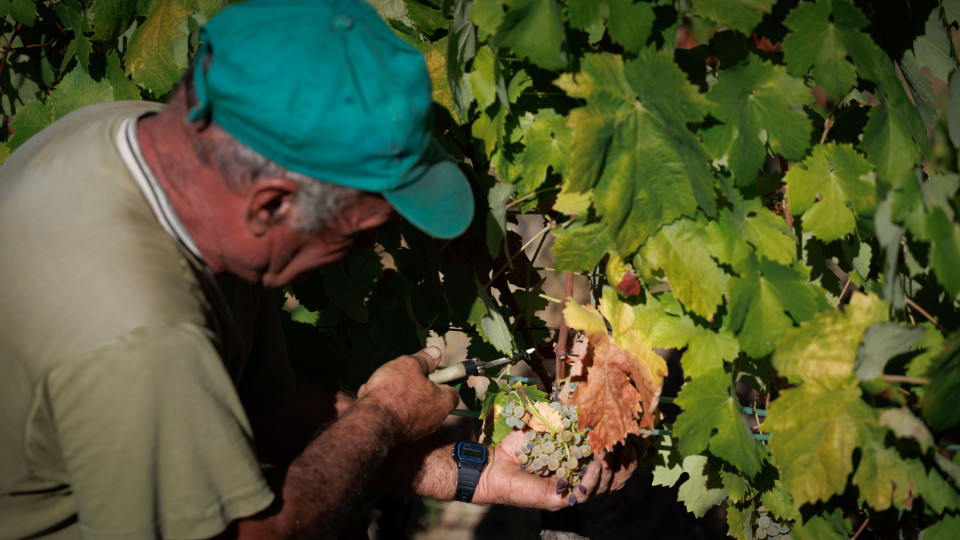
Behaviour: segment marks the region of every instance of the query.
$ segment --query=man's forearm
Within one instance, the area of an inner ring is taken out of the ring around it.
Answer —
[[[457,473],[455,464],[452,458],[453,444],[460,439],[456,429],[443,429],[414,443],[394,448],[383,462],[376,475],[371,480],[371,486],[389,491],[412,494],[444,500],[451,500],[455,494]]]
[[[337,519],[360,491],[365,479],[377,469],[396,440],[396,427],[390,424],[391,416],[378,408],[365,403],[360,403],[342,412],[341,416],[310,442],[298,458],[293,461],[275,487],[278,497],[269,509],[257,516],[236,522],[236,531],[238,538],[275,538],[320,537],[336,528]]]

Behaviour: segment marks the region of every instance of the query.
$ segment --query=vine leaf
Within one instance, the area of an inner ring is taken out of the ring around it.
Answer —
[[[565,228],[556,228],[551,232],[555,237],[553,248],[555,270],[559,272],[580,271],[589,271],[596,267],[606,252],[614,250],[614,245],[605,224],[601,223],[585,224],[577,221]]]
[[[684,503],[686,509],[697,517],[702,517],[706,512],[727,498],[727,491],[723,488],[718,474],[710,467],[706,456],[698,455],[686,456],[683,461],[683,472],[687,473],[688,479],[679,487],[677,496],[678,500]]]
[[[649,37],[653,27],[655,15],[653,6],[649,3],[635,3],[631,0],[606,0],[606,4],[609,10],[609,15],[607,19],[607,25],[611,39],[615,42],[621,44],[628,52],[635,53],[643,46]]]
[[[925,466],[917,459],[902,459],[895,448],[886,447],[883,443],[882,430],[875,430],[881,432],[879,440],[876,436],[861,446],[862,455],[852,481],[859,489],[860,497],[875,510],[884,511],[892,506],[900,510],[910,508],[914,498],[920,493],[914,480],[926,476]]]
[[[809,379],[798,387],[787,389],[771,404],[764,427],[771,432],[770,446],[775,462],[780,469],[784,487],[791,495],[797,508],[804,504],[827,500],[832,496],[843,492],[847,484],[847,479],[853,471],[852,455],[859,442],[858,430],[877,425],[873,410],[861,400],[861,390],[853,373],[846,377],[822,377]]]
[[[934,429],[944,429],[960,421],[960,393],[955,389],[960,388],[960,332],[955,332],[949,336],[943,345],[942,351],[939,356],[932,360],[926,375],[930,382],[924,389],[924,393],[920,398],[919,404],[923,418]]]
[[[180,24],[186,21],[190,13],[184,0],[157,0],[152,3],[152,7],[146,19],[134,32],[130,39],[125,57],[127,72],[141,85],[157,96],[162,96],[171,90],[183,71],[182,67],[178,65],[174,50],[170,45],[177,40],[187,36],[186,27]]]
[[[801,163],[794,163],[783,178],[786,185],[786,196],[791,214],[796,215],[803,214],[803,226],[805,230],[814,234],[825,242],[836,240],[854,231],[857,218],[862,215],[871,214],[876,208],[875,185],[871,176],[872,168],[868,161],[849,145],[828,143],[814,147],[812,154]]]
[[[634,353],[645,366],[654,386],[659,388],[668,371],[665,360],[653,350],[653,344],[650,340],[657,326],[664,321],[663,309],[656,300],[649,298],[646,304],[631,304],[623,302],[613,288],[606,288],[600,303],[600,311],[611,325],[613,341],[623,349]],[[644,410],[651,414],[658,406],[659,392],[653,401],[644,401]]]
[[[530,0],[520,7],[516,7],[508,11],[491,41],[498,47],[509,47],[518,55],[545,69],[558,70],[566,66],[565,41],[563,25],[559,5],[556,0]]]
[[[815,81],[832,96],[842,97],[857,83],[857,69],[846,57],[853,56],[869,42],[869,37],[859,30],[867,26],[868,20],[847,0],[820,1],[813,3],[803,3],[791,11],[784,21],[784,25],[791,30],[783,40],[784,56],[789,72],[796,77],[802,77],[810,70]]]
[[[513,337],[503,316],[491,299],[482,285],[475,278],[475,284],[477,288],[477,295],[468,317],[468,322],[476,327],[482,339],[493,346],[501,353],[512,356],[514,348]]]
[[[868,327],[875,323],[887,321],[887,306],[875,294],[867,295],[856,293],[843,313],[835,310],[818,313],[809,321],[801,324],[799,328],[789,329],[779,343],[771,361],[781,376],[805,380],[813,378],[834,377],[844,377],[853,374],[859,346]]]
[[[797,520],[791,532],[792,536],[798,540],[848,540],[853,531],[849,521],[844,518],[842,508],[833,508],[818,515],[814,515],[805,521]]]
[[[709,320],[716,312],[717,306],[723,302],[723,297],[727,290],[729,277],[710,256],[711,246],[712,238],[707,234],[706,221],[701,218],[696,221],[685,219],[680,219],[664,227],[653,237],[649,239],[640,252],[640,256],[645,270],[658,269],[662,270],[670,284],[675,296],[685,308]]]
[[[546,180],[548,169],[561,176],[565,175],[568,167],[570,146],[572,141],[572,132],[566,124],[567,117],[556,113],[553,109],[542,109],[536,113],[533,123],[525,133],[523,140],[526,147],[521,159],[521,178],[517,183],[518,192],[522,194],[533,193]]]
[[[622,349],[607,336],[606,328],[600,315],[569,301],[563,312],[569,328],[584,331],[587,339],[586,351],[577,361],[580,365],[571,368],[571,382],[577,384],[570,402],[581,407],[580,420],[592,429],[589,435],[590,446],[596,451],[608,450],[631,434],[651,433],[655,423],[656,407],[660,397],[662,374],[656,383],[647,365],[633,351]],[[639,424],[636,417],[644,412]]]
[[[137,0],[93,0],[89,4],[86,11],[93,32],[92,39],[98,41],[114,39],[125,31],[136,16]]]
[[[686,382],[674,402],[683,409],[674,424],[674,435],[678,441],[678,450],[685,455],[699,454],[709,447],[711,453],[733,465],[751,479],[760,471],[761,463],[754,439],[742,418],[739,404],[731,391],[731,377],[722,367]]]
[[[786,266],[791,265],[796,259],[796,241],[789,227],[783,218],[762,206],[760,199],[751,199],[731,209],[721,209],[718,213],[717,220],[709,223],[707,230],[710,237],[710,252],[719,262],[728,264],[737,272],[743,274],[755,268],[757,264],[757,255]]]
[[[691,318],[685,315],[678,317],[665,314],[654,328],[650,336],[651,343],[658,347],[684,349],[681,360],[684,376],[696,378],[707,374],[723,366],[724,361],[733,361],[741,351],[736,338],[726,330],[711,330],[695,324]]]
[[[13,151],[35,134],[39,132],[53,121],[53,113],[52,108],[49,104],[38,101],[31,101],[19,109],[17,113],[11,121],[11,127],[14,132],[7,142],[9,150]]]
[[[899,438],[906,439],[913,439],[919,444],[921,451],[925,453],[934,446],[934,439],[928,428],[907,408],[891,408],[883,411],[879,417],[879,424],[888,428]]]
[[[860,380],[870,380],[882,375],[887,363],[891,358],[910,351],[916,343],[924,337],[925,331],[920,327],[907,327],[896,323],[884,322],[871,325],[863,334],[863,341],[858,350],[854,368]]]
[[[932,243],[931,254],[931,265],[941,284],[951,297],[955,297],[960,291],[960,274],[957,270],[960,266],[960,225],[950,220],[942,208],[934,207],[929,210],[926,221],[926,232]]]
[[[896,108],[887,97],[885,92],[880,92],[880,104],[872,106],[868,114],[868,120],[864,130],[862,141],[859,146],[865,153],[870,161],[877,169],[879,179],[889,185],[895,184],[902,180],[913,181],[910,174],[915,164],[920,161],[921,153],[911,137],[911,131],[904,112]],[[910,108],[910,112],[915,113],[915,109]]]
[[[960,529],[960,516],[946,514],[941,516],[939,521],[922,530],[921,534],[924,540],[953,540],[956,536],[957,530]]]
[[[713,104],[711,114],[723,123],[704,131],[704,145],[716,160],[726,165],[741,186],[753,183],[766,156],[766,146],[775,154],[780,154],[790,159],[800,159],[807,148],[812,127],[801,106],[813,100],[809,90],[802,80],[791,77],[783,67],[770,64],[752,56],[747,62],[721,74],[707,96]]]
[[[815,287],[808,282],[808,270],[798,263],[789,267],[761,259],[757,268],[730,282],[730,307],[729,328],[736,333],[742,350],[752,357],[759,358],[772,352],[777,342],[794,323],[810,319],[818,310],[826,306],[825,300]]]
[[[563,75],[554,83],[573,97],[585,99],[587,105],[570,111],[569,124],[573,130],[568,180],[570,191],[581,192],[594,188],[594,203],[601,218],[608,226],[621,256],[630,257],[646,238],[683,215],[694,216],[698,204],[709,217],[715,215],[716,207],[712,176],[708,167],[709,158],[697,139],[685,126],[703,119],[708,109],[708,102],[687,79],[670,57],[647,47],[639,52],[638,57],[625,63],[620,56],[609,54],[590,54],[583,57],[580,73]]]
[[[777,0],[694,0],[692,12],[696,13],[749,35],[755,26],[759,24],[764,14],[769,13]]]

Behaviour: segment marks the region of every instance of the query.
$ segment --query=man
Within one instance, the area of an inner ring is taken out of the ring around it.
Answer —
[[[264,288],[282,286],[344,256],[358,240],[397,214],[441,239],[459,235],[471,221],[473,204],[468,184],[455,165],[444,160],[430,136],[429,80],[421,55],[398,39],[364,3],[332,0],[255,0],[226,9],[202,30],[203,51],[168,104],[114,103],[85,108],[65,117],[24,144],[0,169],[0,302],[0,538],[201,538],[217,536],[248,538],[322,537],[333,533],[339,515],[362,485],[374,485],[451,500],[461,479],[451,454],[452,442],[433,432],[457,403],[457,393],[424,377],[441,361],[436,347],[396,359],[376,370],[354,399],[298,385],[285,357],[276,310]],[[471,500],[556,509],[567,503],[552,482],[518,471],[512,451],[520,441],[513,437],[492,451]],[[588,495],[619,487],[634,469],[608,459],[590,469],[584,480]]]

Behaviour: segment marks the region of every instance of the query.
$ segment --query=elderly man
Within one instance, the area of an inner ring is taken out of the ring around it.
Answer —
[[[440,351],[433,347],[383,364],[353,398],[300,386],[286,361],[277,311],[264,289],[285,285],[346,254],[360,238],[398,214],[435,237],[457,237],[471,222],[473,201],[466,179],[431,140],[429,79],[420,54],[398,39],[363,2],[324,0],[255,0],[226,9],[203,29],[201,56],[166,106],[137,102],[104,104],[81,109],[44,130],[16,151],[0,170],[0,309],[0,538],[200,538],[218,536],[264,538],[315,537],[334,532],[338,515],[364,484],[432,496],[552,509],[567,504],[550,481],[518,472],[510,441],[493,451],[477,482],[463,475],[451,455],[453,443],[433,432],[458,402],[456,391],[425,378],[440,362]],[[584,480],[589,495],[621,486],[634,466],[613,467],[593,465]]]

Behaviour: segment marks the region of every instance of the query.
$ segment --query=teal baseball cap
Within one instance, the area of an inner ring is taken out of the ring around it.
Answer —
[[[432,136],[431,83],[423,55],[396,35],[369,5],[360,0],[251,0],[226,8],[199,30],[201,43],[193,79],[199,104],[189,112],[186,121],[210,119],[237,139],[275,163],[315,179],[381,194],[403,217],[428,234],[441,238],[453,238],[464,232],[474,218],[474,195],[464,174]]]

